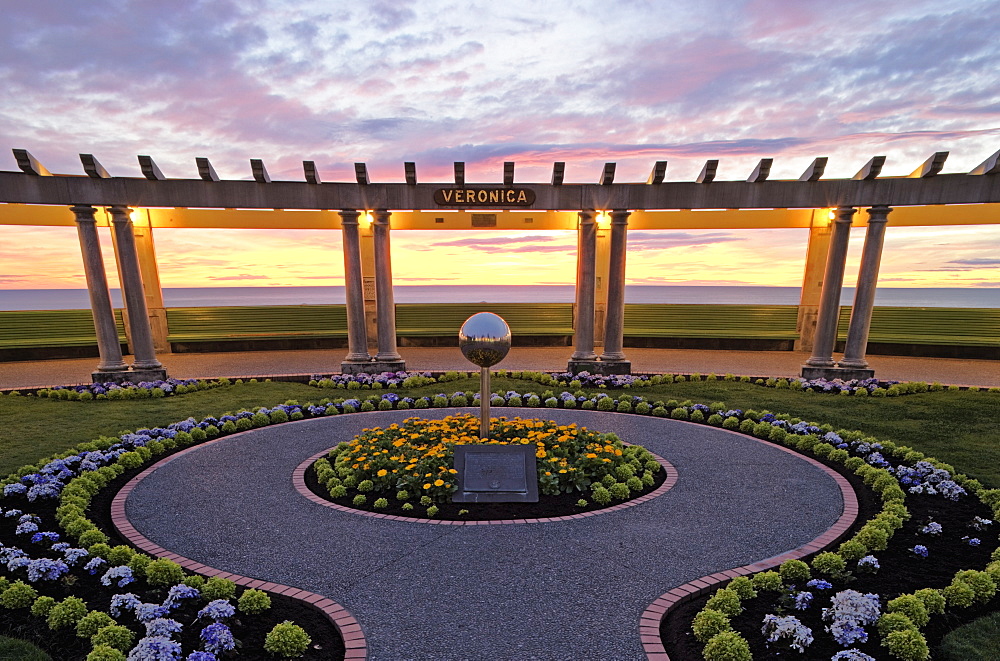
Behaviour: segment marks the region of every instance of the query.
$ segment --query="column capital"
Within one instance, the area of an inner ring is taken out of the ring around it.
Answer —
[[[887,216],[893,209],[887,205],[876,205],[868,208],[868,223],[870,224],[874,222],[887,222]]]
[[[342,223],[359,225],[360,211],[354,209],[344,209],[339,211]]]
[[[373,212],[374,219],[373,224],[378,225],[382,225],[389,226],[390,222],[391,212],[387,210],[382,209],[378,209]]]
[[[837,223],[851,223],[855,214],[857,213],[857,209],[855,207],[841,206],[836,208],[835,212],[836,216],[835,221]]]
[[[592,224],[596,223],[596,211],[592,209],[586,209],[578,212],[578,216],[580,224]]]
[[[124,223],[126,222],[131,223],[130,213],[133,211],[130,207],[123,205],[113,205],[108,207],[108,210],[111,216],[111,221],[117,223]]]
[[[627,210],[621,209],[611,210],[610,215],[612,224],[619,224],[626,225],[630,216],[631,212]]]
[[[75,215],[76,221],[88,221],[95,222],[95,217],[96,209],[91,205],[74,205],[69,208]]]

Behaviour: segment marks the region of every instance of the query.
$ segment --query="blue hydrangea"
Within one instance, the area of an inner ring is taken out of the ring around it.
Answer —
[[[832,584],[825,580],[821,579],[813,579],[808,581],[806,585],[811,588],[819,590],[823,590],[832,589]]]
[[[69,572],[69,567],[62,559],[54,560],[47,558],[38,558],[30,561],[27,565],[28,578],[29,582],[35,582],[41,580],[45,580],[54,581]]]
[[[167,608],[172,610],[180,605],[181,600],[186,599],[194,599],[198,598],[202,595],[198,589],[182,584],[177,584],[171,587],[163,604]]]
[[[805,591],[801,591],[796,594],[794,598],[794,608],[797,610],[807,610],[813,599],[813,596],[811,592]]]
[[[127,661],[180,661],[182,653],[180,644],[164,636],[149,636],[141,639],[138,643],[128,654]]]
[[[135,609],[135,617],[141,622],[147,622],[151,620],[165,616],[170,609],[160,604],[146,603],[140,603]]]
[[[99,570],[101,566],[107,564],[103,558],[99,557],[94,557],[88,562],[84,565],[84,568],[89,574],[94,575]]]
[[[924,526],[920,529],[920,533],[924,534],[933,535],[937,535],[942,533],[942,527],[939,523],[931,522]]]
[[[39,528],[38,524],[33,521],[24,521],[18,525],[15,531],[16,534],[27,534],[36,532]]]
[[[132,612],[139,607],[142,602],[137,595],[130,593],[117,594],[112,597],[109,611],[113,617],[120,617],[123,612]]]
[[[3,489],[4,496],[9,496],[15,494],[22,494],[27,492],[28,488],[25,484],[19,483],[13,483],[4,486],[4,491]],[[10,516],[9,514],[6,516]]]
[[[879,569],[880,565],[876,557],[871,555],[867,555],[858,560],[858,569],[865,569],[873,571]]]
[[[218,661],[218,657],[210,652],[197,651],[191,653],[186,659],[186,661]]]
[[[134,582],[133,572],[130,567],[122,565],[113,567],[107,570],[100,580],[103,586],[110,586],[115,582],[119,588]]]
[[[87,550],[80,548],[65,548],[63,552],[65,560],[71,566],[76,564],[81,560],[90,555]],[[53,550],[60,550],[55,548],[58,544],[53,546]]]
[[[231,631],[226,625],[216,622],[205,627],[201,632],[200,636],[207,651],[219,654],[235,649],[235,640]]]
[[[229,618],[235,616],[235,608],[225,599],[218,599],[212,601],[206,606],[198,612],[198,618],[210,619],[216,621]]]
[[[183,624],[175,620],[166,618],[156,618],[146,622],[146,637],[161,636],[170,637],[174,634],[182,632]]]
[[[33,534],[31,538],[31,543],[40,543],[44,541],[58,542],[60,537],[58,533],[54,532],[38,532]]]
[[[922,545],[916,545],[910,550],[916,555],[925,558],[929,556],[929,552],[926,546]]]

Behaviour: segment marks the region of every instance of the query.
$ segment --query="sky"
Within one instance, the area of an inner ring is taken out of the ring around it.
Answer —
[[[82,174],[78,153],[93,153],[113,176],[140,176],[135,155],[151,154],[167,177],[196,178],[195,157],[208,156],[223,179],[250,179],[249,158],[263,158],[272,179],[302,180],[301,160],[315,160],[324,181],[352,181],[354,161],[367,162],[372,181],[403,181],[403,161],[415,161],[420,181],[450,181],[453,161],[465,161],[468,181],[500,182],[503,161],[516,161],[519,182],[548,182],[553,161],[566,161],[566,182],[596,182],[604,162],[617,162],[616,181],[645,181],[654,160],[669,160],[666,181],[693,181],[707,158],[721,159],[717,179],[745,179],[761,157],[774,158],[771,179],[797,178],[817,155],[830,157],[826,177],[850,177],[874,155],[888,156],[883,175],[906,175],[936,151],[950,151],[944,172],[968,172],[1000,148],[1000,1],[641,0],[554,2],[338,1],[40,0],[28,3],[5,0],[0,32],[0,170],[18,170],[10,149],[25,148],[54,173]],[[234,230],[158,230],[154,238],[164,287],[342,285],[343,265],[337,232]],[[631,231],[626,279],[631,284],[801,285],[806,246],[806,230]],[[392,235],[393,272],[396,284],[570,284],[574,281],[576,240],[571,232],[536,233],[395,231]],[[879,284],[896,287],[1000,287],[1000,226],[893,228],[890,217]],[[84,288],[77,233],[70,228],[0,227],[0,288]],[[855,275],[864,232],[853,231],[846,283]],[[102,237],[112,287],[116,280],[107,230]]]

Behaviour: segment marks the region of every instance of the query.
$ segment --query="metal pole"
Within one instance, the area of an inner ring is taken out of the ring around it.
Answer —
[[[481,367],[481,416],[480,439],[489,439],[490,423],[490,400],[491,396],[490,387],[490,371],[488,367]]]

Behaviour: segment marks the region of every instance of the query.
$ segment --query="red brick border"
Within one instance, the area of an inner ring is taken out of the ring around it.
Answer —
[[[639,619],[639,636],[648,661],[671,661],[660,638],[660,624],[670,610],[720,587],[734,578],[771,569],[790,559],[801,559],[831,546],[841,540],[858,516],[858,504],[857,497],[848,480],[840,474],[817,460],[789,448],[743,434],[737,434],[744,438],[749,438],[799,457],[822,470],[835,480],[841,491],[845,507],[838,520],[825,532],[810,542],[790,551],[750,564],[714,573],[686,583],[665,593],[650,604]]]
[[[210,567],[167,550],[148,540],[132,526],[125,513],[125,502],[128,496],[143,479],[163,465],[184,454],[224,439],[230,439],[237,434],[232,434],[190,447],[163,459],[143,471],[132,479],[115,495],[111,507],[112,522],[122,536],[147,554],[172,560],[186,569],[209,577],[216,576],[230,580],[239,585],[289,597],[299,600],[323,613],[339,632],[345,646],[345,660],[368,660],[367,641],[360,625],[347,609],[338,603],[321,595],[292,587],[234,574]]]
[[[502,520],[458,521],[426,519],[376,513],[347,507],[334,503],[315,494],[305,484],[305,471],[316,461],[329,453],[331,448],[316,454],[302,462],[292,473],[293,486],[302,496],[317,504],[339,511],[367,517],[420,524],[453,525],[461,526],[470,525],[533,524],[576,520],[618,511],[641,504],[664,494],[676,484],[678,477],[677,469],[668,461],[654,453],[650,452],[666,471],[666,479],[661,486],[649,493],[613,506],[594,511],[550,518]]]

